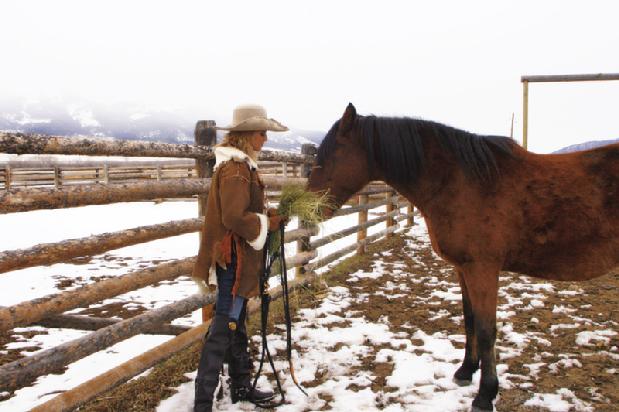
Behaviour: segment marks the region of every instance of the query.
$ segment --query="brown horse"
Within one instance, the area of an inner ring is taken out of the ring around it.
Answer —
[[[371,180],[384,180],[416,206],[425,218],[433,248],[441,257],[455,266],[461,287],[466,339],[464,360],[453,378],[460,384],[471,384],[473,373],[481,367],[480,388],[473,402],[473,410],[493,410],[493,401],[499,391],[495,360],[496,314],[499,271],[506,270],[546,279],[573,281],[587,280],[608,273],[619,266],[619,143],[591,150],[558,155],[540,155],[528,152],[507,137],[481,136],[433,122],[408,118],[392,118],[357,115],[353,105],[349,104],[342,118],[335,123],[319,147],[317,160],[309,179],[309,189],[313,191],[330,191],[338,208]]]

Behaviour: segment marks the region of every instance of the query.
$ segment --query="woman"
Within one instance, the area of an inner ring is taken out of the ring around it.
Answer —
[[[267,118],[265,108],[255,105],[244,105],[234,109],[232,125],[220,129],[228,131],[222,143],[215,147],[216,164],[207,202],[207,207],[200,248],[192,276],[203,290],[217,285],[217,298],[214,316],[203,347],[195,384],[195,411],[211,411],[221,368],[226,357],[229,367],[232,403],[247,400],[258,402],[273,398],[273,392],[251,391],[250,374],[252,366],[248,350],[248,340],[245,323],[247,299],[259,295],[259,277],[263,267],[263,249],[268,231],[277,230],[284,219],[271,210],[265,215],[264,186],[258,173],[257,155],[267,139],[266,131],[284,131],[289,130],[277,121]]]

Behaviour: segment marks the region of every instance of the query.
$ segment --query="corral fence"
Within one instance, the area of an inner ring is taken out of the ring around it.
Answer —
[[[34,411],[71,410],[104,392],[130,379],[201,339],[206,332],[211,318],[215,294],[197,294],[125,320],[63,314],[70,310],[85,307],[121,294],[190,274],[195,261],[193,257],[161,264],[83,286],[79,288],[0,308],[0,333],[7,333],[14,327],[34,325],[92,330],[88,335],[0,366],[0,391],[10,392],[29,384],[39,376],[60,372],[71,363],[137,334],[168,334],[176,336],[164,343],[36,407]],[[99,254],[123,247],[199,231],[203,223],[206,197],[209,190],[214,156],[210,147],[215,141],[215,122],[201,121],[196,124],[196,145],[74,139],[13,133],[0,133],[0,153],[151,157],[192,159],[191,177],[153,178],[122,182],[93,180],[89,183],[41,185],[37,187],[16,187],[9,184],[0,194],[0,213],[7,213],[164,198],[198,197],[198,217],[53,243],[37,245],[27,249],[0,252],[0,274],[19,269],[68,261],[74,258]],[[400,199],[390,187],[378,182],[368,186],[356,195],[356,202],[336,212],[334,217],[358,213],[358,225],[318,238],[319,228],[300,221],[297,229],[286,231],[284,243],[296,242],[296,254],[287,257],[288,268],[295,268],[296,277],[288,285],[293,289],[314,280],[317,275],[316,270],[350,253],[364,253],[366,245],[382,237],[391,235],[405,220],[407,226],[413,225],[413,209],[409,203]],[[262,152],[260,163],[279,171],[280,175],[265,175],[263,179],[268,190],[275,194],[285,183],[305,183],[316,151],[312,145],[304,145],[301,155],[281,152]],[[355,233],[358,237],[353,244],[316,259],[318,248]],[[169,324],[173,320],[202,308],[203,323],[194,328]],[[368,210],[385,206],[386,211],[368,220]],[[386,222],[386,228],[368,236],[368,228]],[[252,300],[249,305],[249,312],[257,310],[259,302]],[[272,290],[272,296],[277,299],[281,294],[279,287]]]

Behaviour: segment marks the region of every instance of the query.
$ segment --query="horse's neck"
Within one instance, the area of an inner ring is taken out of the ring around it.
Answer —
[[[439,147],[437,143],[430,140],[424,143],[424,153],[423,168],[416,182],[386,182],[418,208],[423,211],[429,205],[435,202],[438,197],[444,197],[446,189],[453,184],[454,177],[459,171],[456,161],[449,155]]]

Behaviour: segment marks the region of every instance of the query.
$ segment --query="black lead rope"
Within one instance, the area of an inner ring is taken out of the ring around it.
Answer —
[[[272,265],[279,257],[281,268],[281,272],[280,276],[284,308],[287,336],[287,358],[289,363],[291,376],[296,386],[307,396],[307,394],[299,384],[296,378],[291,358],[292,352],[291,329],[291,321],[288,290],[287,273],[284,246],[284,225],[280,224],[280,249],[271,255],[268,251],[271,239],[271,232],[268,233],[263,253],[264,269],[260,281],[261,311],[261,332],[262,350],[260,363],[252,385],[252,393],[256,391],[257,382],[260,375],[266,358],[268,361],[274,374],[278,390],[280,394],[280,400],[277,402],[269,400],[264,402],[252,401],[256,406],[264,408],[274,408],[280,406],[286,402],[285,396],[277,370],[276,370],[272,356],[268,347],[267,334],[269,307],[271,299],[268,282],[270,277]]]

